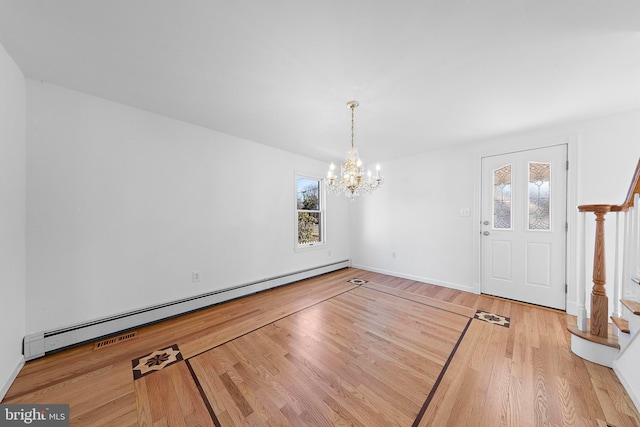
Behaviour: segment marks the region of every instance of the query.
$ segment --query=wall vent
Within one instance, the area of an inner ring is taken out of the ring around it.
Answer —
[[[100,349],[125,341],[127,341],[137,337],[137,332],[133,331],[119,336],[113,337],[96,342],[93,349],[94,351]]]

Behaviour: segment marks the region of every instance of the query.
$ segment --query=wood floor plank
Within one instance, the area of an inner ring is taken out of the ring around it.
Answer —
[[[640,415],[612,370],[583,360],[571,353],[565,313],[498,298],[473,294],[373,272],[350,268],[278,288],[138,329],[134,339],[95,351],[90,343],[26,363],[2,403],[70,403],[71,425],[164,426],[191,425],[215,425],[316,426],[320,425],[409,426],[415,421],[422,426],[481,426],[593,425],[640,426]],[[132,360],[176,344],[185,360],[133,380]],[[509,328],[471,319],[477,309],[511,318]],[[361,287],[347,282],[356,277],[369,281]]]
[[[86,412],[81,415],[74,415],[71,421],[74,424],[85,426],[99,426],[107,424],[114,425],[137,425],[137,420],[132,416],[136,410],[136,401],[133,393],[129,393],[118,398],[118,399],[106,402],[102,405],[92,408],[90,412]]]
[[[285,415],[292,416],[288,408],[298,408],[297,414],[304,419],[325,423],[347,414],[365,425],[384,422],[388,425],[406,425],[412,422],[457,340],[468,319],[442,310],[387,295],[369,289],[359,288],[266,326],[263,330],[251,333],[194,358],[198,363],[198,375],[214,372],[219,376],[244,378],[243,385],[263,388],[266,382],[262,376],[269,370],[260,366],[264,359],[255,345],[254,334],[260,336],[262,352],[268,353],[271,366],[273,358],[280,361],[270,368],[269,380],[279,385],[266,387],[264,395],[271,396],[277,391],[287,390],[280,403],[293,394],[298,397],[285,405]],[[254,398],[247,387],[244,392],[230,388],[228,378],[223,389],[213,381],[206,394],[218,405],[235,414],[234,424],[246,422],[250,415],[244,408],[245,402]],[[301,400],[310,387],[313,394],[331,396],[331,406],[325,406],[327,399]],[[439,331],[440,340],[427,339],[434,329]],[[233,401],[236,407],[232,410],[228,406]],[[332,407],[340,410],[328,412]]]
[[[132,382],[131,361],[110,365],[97,370],[70,378],[60,383],[50,385],[19,396],[13,399],[4,399],[2,403],[19,403],[73,404],[70,412],[71,422],[81,425],[99,424],[99,420],[94,420],[95,413],[106,417],[102,420],[111,419],[104,410],[108,409],[112,412],[114,417],[121,417],[125,424],[135,424],[137,418],[136,413],[135,396]]]
[[[151,402],[145,381],[135,381],[134,384],[136,398],[137,412],[137,424],[142,427],[152,426],[153,422],[151,416]]]
[[[468,331],[430,406],[425,413],[420,425],[457,425],[462,422],[460,412],[455,409],[463,407],[462,416],[482,420],[478,425],[486,426],[497,425],[595,425],[597,419],[606,420],[613,425],[633,425],[639,421],[637,412],[629,419],[620,405],[615,403],[599,390],[606,389],[611,390],[616,383],[607,378],[607,387],[599,387],[600,374],[607,375],[611,370],[585,361],[567,351],[569,339],[565,330],[564,314],[519,304],[512,304],[510,308],[511,328],[497,328],[474,321]],[[618,390],[611,393],[623,402],[628,402],[628,395]],[[480,405],[476,393],[481,393],[485,390],[486,402]],[[514,351],[506,351],[512,357],[504,357],[506,346],[510,341]],[[497,332],[511,336],[498,339]],[[490,371],[491,375],[483,375],[479,369]],[[589,373],[592,368],[599,372]]]
[[[464,316],[471,317],[475,314],[476,310],[475,308],[462,306],[458,304],[427,296],[422,295],[416,292],[415,288],[410,288],[407,290],[396,288],[392,286],[388,286],[374,282],[370,282],[363,285],[363,287],[377,290],[404,298],[448,311],[460,314]]]

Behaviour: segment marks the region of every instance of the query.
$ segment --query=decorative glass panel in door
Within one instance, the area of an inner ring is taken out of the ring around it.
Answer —
[[[493,173],[493,228],[507,230],[511,229],[512,216],[511,203],[511,165],[509,164],[497,169],[495,169]]]
[[[529,204],[528,215],[528,230],[545,230],[547,231],[551,229],[550,218],[550,163],[529,162],[529,168],[528,199]]]

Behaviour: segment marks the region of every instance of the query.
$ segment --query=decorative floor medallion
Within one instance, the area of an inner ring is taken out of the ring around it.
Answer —
[[[510,324],[510,318],[500,315],[486,312],[481,310],[477,310],[476,315],[475,313],[474,319],[482,320],[483,321],[505,327],[509,328]]]
[[[132,360],[134,381],[148,374],[162,369],[176,362],[183,360],[183,358],[177,344],[175,344],[167,348],[161,350],[157,350],[145,356]]]
[[[352,283],[358,285],[362,285],[368,282],[367,280],[356,278],[354,278],[350,280],[347,282]]]

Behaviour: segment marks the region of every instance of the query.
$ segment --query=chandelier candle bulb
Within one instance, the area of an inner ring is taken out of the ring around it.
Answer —
[[[354,109],[359,105],[357,101],[350,101],[346,104],[351,110],[351,148],[347,151],[347,155],[345,161],[341,166],[341,177],[338,181],[338,177],[334,172],[335,166],[332,162],[325,181],[328,189],[332,191],[337,195],[343,194],[348,198],[352,199],[363,193],[368,194],[381,185],[383,181],[380,171],[380,165],[376,164],[376,176],[375,180],[370,179],[372,175],[370,170],[367,171],[367,180],[363,179],[366,168],[359,156],[358,150],[354,144]]]

